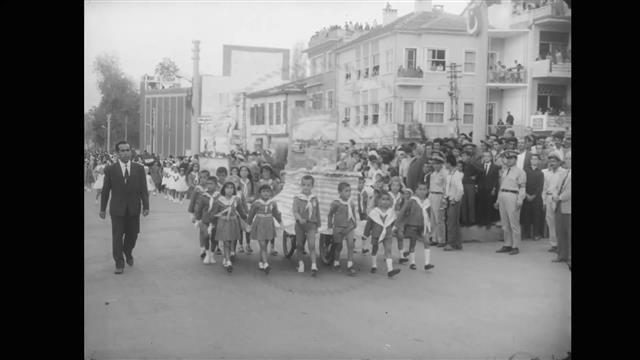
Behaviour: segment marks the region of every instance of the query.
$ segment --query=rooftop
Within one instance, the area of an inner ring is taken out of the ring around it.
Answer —
[[[300,93],[305,93],[305,86],[309,78],[302,79],[287,83],[274,87],[249,93],[245,96],[248,98],[255,98],[271,96],[283,94]]]

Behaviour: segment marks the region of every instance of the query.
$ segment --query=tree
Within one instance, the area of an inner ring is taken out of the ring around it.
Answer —
[[[164,82],[172,82],[176,80],[179,70],[178,66],[169,58],[164,57],[160,63],[158,63],[155,69],[155,74]]]
[[[305,47],[305,41],[300,41],[295,44],[292,52],[291,71],[291,75],[290,77],[292,81],[300,80],[306,77],[306,67],[307,57],[305,53],[303,52]]]
[[[116,56],[109,54],[103,54],[96,57],[94,64],[94,71],[98,77],[98,87],[102,95],[99,106],[92,112],[93,122],[93,132],[94,142],[99,146],[106,146],[110,149],[118,141],[124,138],[125,117],[127,121],[127,140],[135,147],[139,147],[139,104],[140,98],[133,80],[129,79],[120,68],[119,62]],[[106,144],[107,114],[111,114],[111,144]]]

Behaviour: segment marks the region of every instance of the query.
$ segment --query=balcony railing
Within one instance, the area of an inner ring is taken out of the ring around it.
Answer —
[[[398,77],[415,78],[423,78],[424,74],[422,70],[418,68],[419,69],[405,68],[401,67],[398,71],[397,73]]]
[[[487,81],[490,83],[513,84],[527,84],[527,71],[528,70],[524,69],[519,71],[513,71],[499,70],[495,71],[489,70],[488,73],[488,77]]]
[[[531,115],[529,126],[535,131],[558,130],[564,130],[571,127],[571,115],[551,115],[548,114],[544,115]]]
[[[512,11],[512,22],[517,23],[529,21],[534,21],[544,17],[552,16],[559,17],[571,17],[571,9],[567,6],[563,0],[543,0],[541,5],[538,1],[520,1],[516,2]]]
[[[533,63],[532,72],[532,77],[571,77],[571,62],[559,62],[555,63],[549,59],[540,60]]]

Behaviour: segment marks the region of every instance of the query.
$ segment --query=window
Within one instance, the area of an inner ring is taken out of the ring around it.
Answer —
[[[276,125],[279,125],[281,122],[281,102],[277,102],[276,104],[275,117],[276,117],[275,121]]]
[[[379,54],[375,54],[373,55],[372,56],[372,77],[378,76],[380,71],[380,63]]]
[[[426,116],[425,118],[427,123],[444,123],[444,102],[426,102],[426,113],[425,111]]]
[[[494,125],[496,103],[487,103],[487,125]]]
[[[251,106],[250,111],[250,125],[255,125],[256,123],[256,111],[255,106]]]
[[[287,101],[284,101],[283,104],[283,124],[287,124],[288,118],[288,106]]]
[[[356,60],[356,70],[355,68],[356,74],[356,80],[360,80],[361,76],[360,59]]]
[[[379,104],[372,104],[372,123],[373,125],[378,124],[379,116]]]
[[[363,117],[363,124],[364,126],[368,125],[368,105],[362,105]]]
[[[351,110],[349,107],[345,107],[344,110],[344,114],[343,123],[345,127],[348,126],[348,125],[350,121],[350,114]]]
[[[568,105],[566,102],[567,87],[563,85],[540,84],[538,87],[537,102],[537,108],[544,113],[549,111],[551,115],[557,115],[560,110],[568,111]]]
[[[351,79],[351,63],[346,63],[345,66],[345,82],[349,82]]]
[[[394,71],[393,66],[393,50],[387,50],[385,54],[385,73],[390,73]]]
[[[430,71],[444,72],[446,69],[446,54],[444,49],[427,49],[427,65]]]
[[[334,92],[332,90],[327,92],[327,109],[332,109],[333,107],[333,94]]]
[[[414,122],[414,101],[405,101],[404,104],[404,121],[405,123],[409,123]]]
[[[469,51],[465,51],[464,70],[462,70],[466,73],[475,73],[476,52],[471,50]]]
[[[390,102],[386,102],[385,105],[385,123],[392,123],[392,103]]]
[[[305,107],[305,101],[303,100],[297,100],[299,101],[295,101],[295,108],[300,108],[304,109]]]
[[[406,69],[410,69],[415,70],[417,65],[417,49],[413,48],[409,48],[405,49],[405,63],[404,65]]]
[[[269,125],[273,125],[274,115],[274,105],[273,103],[269,103],[268,109],[269,119]]]
[[[463,118],[463,124],[473,124],[473,115],[474,117],[473,108],[473,103],[464,103]]]
[[[323,94],[321,93],[317,93],[312,95],[312,109],[321,110],[323,107]]]
[[[370,71],[369,66],[369,44],[365,44],[364,46],[363,44],[363,55],[362,59],[363,69],[363,78],[368,78],[369,76]]]
[[[259,104],[261,105],[257,105],[256,112],[257,110],[255,126],[256,125],[264,125],[265,123],[265,104]]]

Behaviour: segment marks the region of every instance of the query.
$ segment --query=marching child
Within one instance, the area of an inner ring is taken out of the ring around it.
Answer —
[[[215,247],[214,241],[215,232],[214,225],[211,218],[207,216],[202,216],[207,214],[215,201],[220,194],[216,191],[218,187],[215,177],[207,178],[197,186],[205,185],[206,191],[198,194],[194,211],[194,219],[199,231],[199,237],[201,252],[200,256],[203,260],[203,264],[216,264],[213,251]]]
[[[189,189],[187,182],[187,175],[185,169],[182,167],[179,168],[178,176],[174,177],[175,181],[176,198],[176,202],[182,203]]]
[[[236,196],[245,213],[248,213],[249,209],[243,192],[242,193],[240,178],[236,175],[232,174],[226,178],[226,182],[230,182],[234,184],[236,191]],[[247,223],[240,219],[240,236],[237,240],[233,241],[231,248],[231,258],[233,262],[236,255],[237,246],[239,241],[242,237],[242,232],[250,231]],[[244,252],[241,245],[241,250],[243,250],[239,252]]]
[[[410,198],[412,194],[410,189],[404,189],[402,179],[398,176],[390,178],[390,195],[392,203],[391,207],[396,214],[396,222],[394,228],[393,236],[397,239],[398,249],[400,253],[400,263],[404,263],[408,262],[408,258],[404,254],[405,251],[403,238],[404,222],[404,218],[398,215]]]
[[[221,195],[216,198],[209,212],[209,218],[216,220],[214,239],[219,242],[223,242],[224,246],[224,256],[223,265],[230,274],[233,271],[232,262],[230,258],[232,243],[240,237],[240,219],[246,220],[247,216],[241,203],[236,194],[236,186],[231,182],[225,182],[221,191]]]
[[[260,169],[261,177],[256,186],[258,189],[265,185],[269,185],[272,189],[274,195],[278,194],[281,190],[279,180],[275,178],[273,168],[268,164],[263,164]],[[275,256],[279,254],[275,249],[275,241],[273,238],[270,243],[271,247],[270,255]]]
[[[282,224],[282,219],[275,200],[272,200],[273,192],[272,188],[268,185],[262,185],[259,190],[260,198],[252,203],[248,220],[251,225],[251,230],[249,234],[253,237],[253,239],[258,241],[260,248],[260,260],[258,265],[259,269],[268,274],[272,268],[268,265],[267,251],[268,242],[276,237],[276,231],[274,223],[274,219],[280,224]]]
[[[209,170],[201,170],[199,173],[199,183],[195,187],[193,193],[191,197],[187,211],[193,215],[195,211],[195,206],[197,199],[201,193],[205,191],[206,187],[205,183],[210,175]],[[195,219],[193,216],[191,221],[195,223]],[[214,178],[217,184],[217,178],[213,177]]]
[[[216,178],[218,179],[218,183],[221,184],[227,183],[226,178],[228,175],[228,173],[226,167],[221,166],[216,169]]]
[[[365,237],[371,236],[372,246],[372,262],[371,273],[377,273],[377,254],[380,241],[383,243],[385,260],[387,267],[387,273],[388,277],[392,277],[399,273],[401,269],[393,269],[391,252],[393,232],[396,220],[396,214],[392,206],[392,196],[384,190],[380,195],[378,206],[371,211],[368,217],[364,232]]]
[[[246,166],[241,166],[238,171],[240,179],[240,189],[243,195],[243,198],[245,202],[246,208],[251,208],[251,205],[255,199],[254,184],[251,175],[250,169]],[[246,252],[249,254],[253,252],[250,243],[251,238],[250,233],[243,230],[239,241],[240,243],[240,248],[239,252],[244,252],[243,243],[243,236],[246,243]]]
[[[421,182],[418,185],[415,195],[410,198],[402,213],[405,218],[404,234],[404,238],[410,241],[409,253],[410,267],[412,270],[416,270],[415,257],[415,250],[417,239],[423,243],[424,247],[425,262],[424,269],[428,270],[434,267],[430,262],[430,251],[428,237],[427,235],[430,230],[430,223],[428,210],[430,206],[430,202],[427,198],[427,184]]]
[[[311,268],[312,276],[316,276],[318,270],[316,262],[315,238],[318,229],[321,225],[319,202],[316,195],[311,194],[314,184],[314,178],[310,175],[304,175],[301,180],[301,193],[295,196],[293,202],[293,211],[296,222],[295,225],[296,243],[298,266],[298,272],[303,274],[304,270],[303,254],[305,241],[308,241],[308,246],[311,258]]]
[[[349,183],[343,182],[338,184],[339,199],[332,202],[328,216],[328,228],[333,230],[333,237],[334,245],[331,250],[332,254],[328,257],[333,259],[333,266],[335,270],[340,269],[340,256],[343,240],[346,240],[347,246],[347,254],[348,258],[347,269],[349,275],[352,276],[357,273],[353,266],[354,232],[357,226],[359,220],[356,216],[356,205],[349,201],[351,194],[351,189]]]
[[[147,186],[149,194],[150,196],[153,192],[154,197],[156,194],[156,189],[155,185],[151,176],[150,169],[146,166],[144,166],[145,171],[146,175]]]

